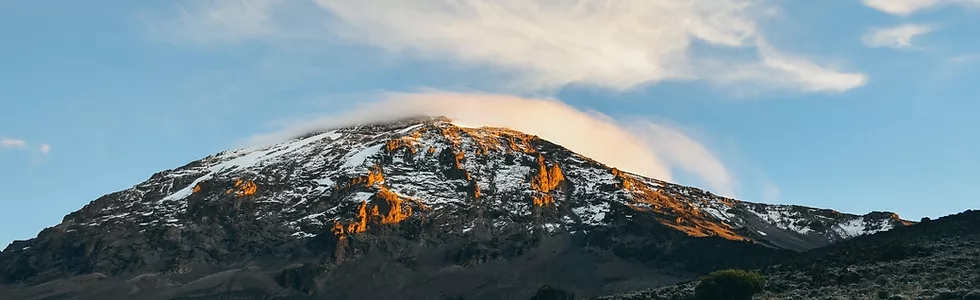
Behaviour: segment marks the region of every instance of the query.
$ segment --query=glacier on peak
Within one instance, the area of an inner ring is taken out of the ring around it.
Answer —
[[[758,204],[720,197],[702,190],[680,186],[612,169],[600,163],[534,137],[504,128],[482,127],[462,127],[446,117],[418,117],[388,123],[366,124],[311,133],[273,145],[232,150],[208,157],[191,167],[169,171],[163,182],[148,182],[135,186],[131,192],[145,194],[147,190],[167,190],[168,185],[180,187],[153,201],[158,205],[145,207],[138,213],[147,219],[160,218],[173,226],[178,216],[187,214],[187,203],[204,181],[229,182],[241,178],[250,178],[259,184],[259,198],[286,205],[280,210],[258,207],[254,214],[282,214],[284,225],[300,237],[324,232],[331,222],[347,222],[357,218],[355,204],[371,200],[374,194],[368,190],[345,195],[335,194],[341,183],[369,173],[372,166],[382,166],[383,181],[379,186],[407,199],[429,208],[427,212],[416,207],[416,213],[431,213],[473,205],[474,190],[485,199],[479,201],[504,208],[511,220],[495,220],[489,227],[508,226],[534,214],[542,203],[552,205],[567,214],[545,225],[550,232],[560,227],[572,230],[584,226],[605,226],[611,206],[642,207],[644,211],[662,216],[665,225],[684,229],[697,236],[718,234],[750,240],[779,247],[800,250],[892,228],[894,220],[865,220],[862,216],[845,214],[829,218],[822,210],[791,206]],[[554,191],[537,192],[530,179],[537,173],[536,166],[542,159],[562,171],[564,186]],[[524,202],[536,197],[556,198],[555,202]],[[343,200],[339,202],[329,202],[324,197],[332,193]],[[160,223],[150,220],[139,223],[153,226]],[[715,224],[716,229],[702,228],[705,224]],[[441,170],[448,164],[457,171]],[[134,196],[137,202],[152,199]],[[107,221],[119,218],[98,218]],[[88,222],[91,227],[101,224]]]
[[[537,273],[537,263],[551,263],[560,267],[570,261],[631,266],[629,270],[610,275],[633,285],[632,272],[655,272],[665,269],[693,274],[722,266],[745,266],[795,251],[800,251],[909,224],[890,212],[858,215],[801,206],[753,203],[719,196],[705,190],[678,185],[616,169],[541,138],[506,128],[460,126],[445,118],[418,118],[394,122],[358,125],[308,133],[280,143],[224,151],[158,174],[128,189],[106,195],[67,215],[61,224],[41,231],[35,239],[14,242],[0,253],[0,283],[41,280],[99,271],[113,277],[152,273],[184,276],[193,269],[226,270],[258,262],[282,262],[278,280],[308,271],[341,270],[326,289],[332,292],[368,290],[343,288],[348,275],[361,273],[373,280],[377,264],[424,284],[431,278],[427,270],[456,266],[457,274],[491,274],[500,264],[477,267],[490,261],[514,259],[507,269],[522,269],[551,279],[553,274]],[[586,266],[573,280],[594,273]],[[279,283],[302,288],[308,281]],[[441,290],[448,281],[430,281]],[[601,287],[607,278],[590,277]],[[370,261],[346,263],[368,256]]]

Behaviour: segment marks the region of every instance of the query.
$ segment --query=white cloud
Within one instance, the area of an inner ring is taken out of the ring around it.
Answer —
[[[710,80],[730,85],[741,84],[755,85],[757,89],[775,89],[791,87],[809,92],[844,92],[865,85],[868,81],[868,77],[860,73],[852,73],[835,71],[819,65],[802,57],[785,54],[778,51],[767,44],[764,40],[760,40],[757,47],[761,62],[726,64],[715,61],[707,62],[715,65],[709,68],[718,70]]]
[[[867,6],[886,13],[897,15],[909,15],[919,10],[935,6],[943,2],[942,0],[863,0],[863,3]]]
[[[0,148],[28,148],[28,142],[24,140],[19,139],[7,138],[2,138],[0,141]],[[50,151],[50,145],[46,144],[41,144],[38,147],[38,151],[43,154],[48,154]]]
[[[500,67],[515,72],[526,89],[551,89],[578,82],[620,90],[660,81],[701,79],[735,83],[778,84],[813,92],[838,92],[864,85],[864,75],[834,70],[797,56],[792,59],[766,44],[756,22],[769,12],[758,1],[740,0],[696,1],[683,0],[557,1],[496,0],[462,2],[445,0],[390,1],[378,0],[316,0],[319,4],[337,17],[334,28],[345,37],[397,52],[410,52],[429,59],[449,59],[474,65]],[[731,72],[729,68],[716,68],[696,63],[703,57],[692,57],[691,46],[695,41],[723,49],[758,48],[758,62],[720,56],[708,58],[723,60],[725,65],[745,65],[753,68],[753,73]]]
[[[977,53],[973,54],[966,54],[955,56],[950,58],[949,61],[955,63],[966,63],[975,61],[980,60],[980,53]]]
[[[673,80],[704,80],[716,83],[779,87],[789,90],[812,92],[840,92],[861,86],[866,82],[865,75],[829,67],[797,54],[784,53],[766,43],[758,22],[774,13],[766,0],[726,0],[704,1],[676,0],[425,0],[399,1],[377,0],[311,0],[320,8],[320,13],[295,14],[299,9],[276,9],[281,6],[307,5],[307,1],[266,1],[208,2],[180,15],[169,29],[179,33],[175,35],[196,41],[264,39],[279,42],[297,37],[296,30],[301,28],[308,33],[318,30],[321,37],[332,36],[374,46],[405,57],[467,65],[476,69],[487,68],[495,74],[502,70],[508,77],[503,89],[524,91],[552,91],[571,83],[580,83],[617,90],[622,90]],[[755,57],[740,57],[720,53],[729,50],[756,52]],[[706,45],[707,51],[692,51],[695,44]]]
[[[874,28],[864,35],[861,39],[864,44],[870,47],[906,48],[912,46],[912,39],[918,36],[931,32],[935,29],[933,26],[925,24],[907,24],[898,26],[886,28]]]
[[[646,121],[641,121],[627,128],[639,138],[661,158],[672,166],[680,168],[698,176],[719,193],[726,195],[733,196],[736,183],[726,166],[709,150],[705,146],[677,128],[662,124]]]
[[[18,139],[4,138],[0,140],[0,148],[21,148],[26,146],[27,145],[26,141]]]
[[[980,6],[980,0],[863,0],[863,3],[867,6],[885,13],[902,16],[907,16],[915,13],[921,10],[928,9],[944,5],[952,5],[956,4],[961,5],[965,5]]]
[[[594,111],[582,111],[553,99],[532,99],[505,95],[433,91],[420,93],[388,93],[379,101],[365,103],[345,112],[306,121],[294,122],[282,131],[255,136],[248,141],[252,144],[266,144],[279,141],[308,132],[350,124],[388,120],[420,115],[440,115],[452,117],[464,124],[479,126],[484,125],[506,127],[536,135],[606,164],[625,170],[664,180],[672,180],[671,168],[680,168],[700,177],[717,193],[734,197],[736,182],[722,162],[701,143],[672,126],[648,121],[620,122]]]

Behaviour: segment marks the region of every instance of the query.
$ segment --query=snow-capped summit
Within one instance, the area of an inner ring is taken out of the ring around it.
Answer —
[[[677,251],[663,241],[682,237],[720,239],[778,249],[804,250],[909,224],[890,212],[856,215],[799,206],[752,203],[717,196],[702,190],[673,184],[617,170],[535,136],[504,128],[458,126],[447,118],[422,118],[347,127],[305,135],[279,144],[226,151],[155,175],[130,189],[106,195],[65,217],[62,223],[41,232],[36,239],[14,242],[0,254],[0,282],[38,281],[73,274],[100,272],[114,276],[153,272],[183,272],[194,266],[231,266],[252,260],[292,260],[302,257],[319,257],[321,269],[326,256],[333,266],[380,251],[395,259],[425,260],[426,247],[449,247],[441,258],[456,265],[469,266],[520,256],[540,247],[539,236],[569,236],[580,243],[606,249],[621,257],[634,250],[650,254],[653,248],[633,249],[638,244],[625,240],[625,235],[658,239],[657,251]]]

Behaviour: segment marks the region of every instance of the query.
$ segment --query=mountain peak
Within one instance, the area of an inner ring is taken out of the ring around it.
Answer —
[[[417,116],[413,116],[395,119],[370,122],[366,122],[359,124],[353,124],[338,127],[338,128],[351,127],[374,127],[387,128],[403,126],[407,126],[421,124],[429,124],[452,123],[454,119],[449,117],[442,116],[415,115]]]
[[[860,235],[887,230],[905,223],[890,214],[851,215],[806,207],[752,203],[717,196],[708,192],[620,171],[535,136],[506,128],[458,126],[446,117],[416,117],[394,121],[369,123],[316,132],[274,145],[225,151],[172,170],[164,171],[131,188],[98,198],[31,240],[15,242],[0,254],[0,282],[42,282],[53,277],[95,272],[116,276],[132,276],[149,272],[180,273],[203,269],[226,268],[255,259],[289,262],[300,258],[317,259],[318,270],[334,269],[372,254],[400,261],[403,267],[415,264],[477,266],[496,260],[528,255],[552,237],[566,237],[565,242],[614,251],[609,255],[647,262],[649,266],[694,271],[709,267],[704,257],[692,257],[684,245],[713,242],[746,252],[745,262],[721,258],[711,266],[747,263],[753,253],[769,253],[778,249],[804,250]],[[427,253],[441,253],[432,258]]]

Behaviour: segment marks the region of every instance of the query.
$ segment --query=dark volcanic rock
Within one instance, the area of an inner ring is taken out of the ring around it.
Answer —
[[[860,237],[796,255],[779,263],[759,269],[767,279],[766,292],[759,298],[766,299],[939,299],[967,299],[980,285],[980,230],[980,211],[967,211],[934,220],[869,236]],[[603,299],[690,299],[693,294],[693,286],[698,282],[690,282],[679,285],[606,297]]]
[[[798,251],[909,224],[887,212],[860,216],[813,208],[745,202],[616,170],[539,138],[503,128],[461,128],[442,118],[422,118],[390,123],[355,126],[307,135],[276,145],[223,152],[155,175],[130,189],[100,197],[29,240],[12,242],[0,255],[0,281],[12,299],[41,299],[69,294],[96,299],[218,299],[319,298],[336,299],[531,298],[542,285],[560,286],[579,296],[594,296],[677,283],[718,268],[760,266]],[[97,273],[106,278],[84,285],[71,279]],[[918,248],[892,252],[897,257],[917,254]]]

